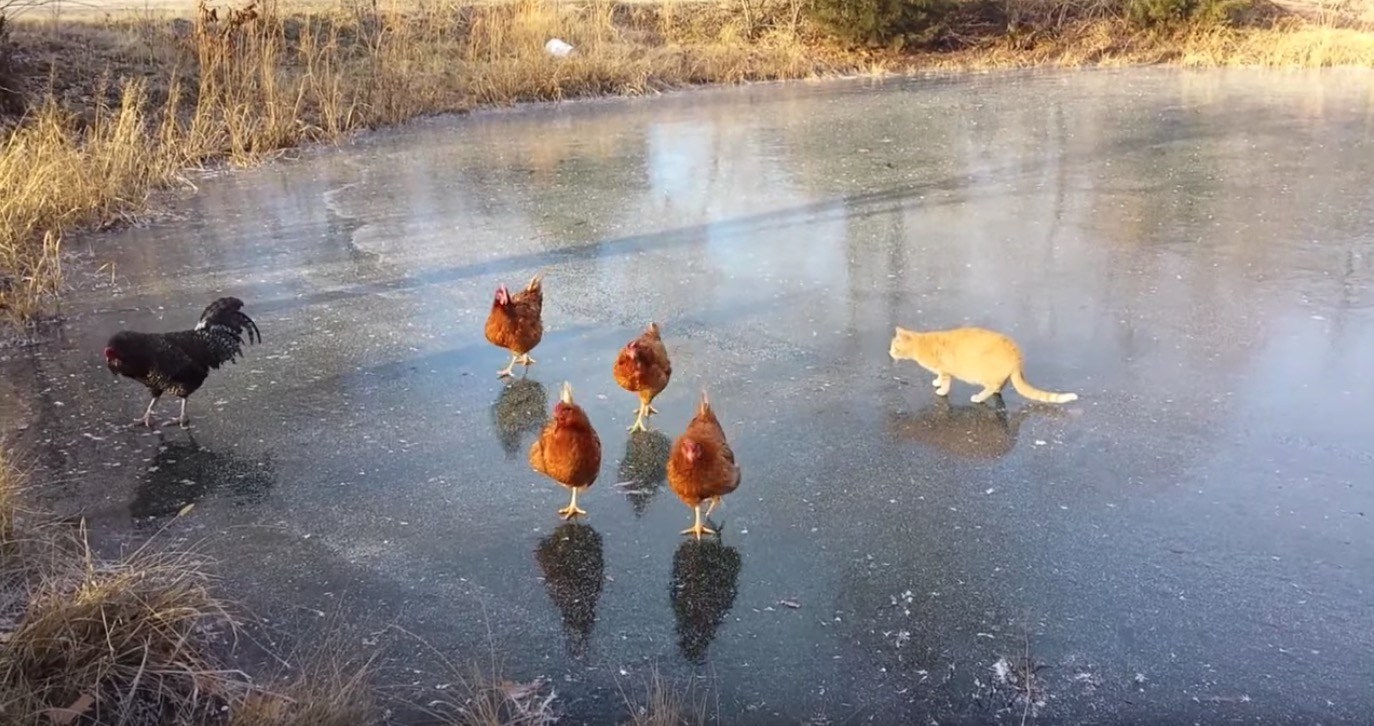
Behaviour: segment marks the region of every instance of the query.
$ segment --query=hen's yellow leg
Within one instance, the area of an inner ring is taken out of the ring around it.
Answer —
[[[645,408],[642,406],[636,410],[636,419],[633,425],[628,429],[631,433],[639,431],[647,431],[647,428],[645,424]]]
[[[698,504],[694,506],[695,521],[694,526],[685,530],[680,534],[694,534],[698,539],[704,534],[716,534],[716,531],[703,525],[702,520],[702,515]]]
[[[710,515],[719,504],[721,504],[721,497],[712,497],[710,501],[710,505],[704,516],[709,519]]]
[[[577,488],[572,488],[572,494],[571,501],[568,507],[558,510],[559,515],[564,519],[570,519],[576,516],[588,514],[586,511],[577,507]]]
[[[504,369],[498,371],[498,377],[509,377],[513,376],[513,369],[519,360],[519,356],[513,354],[509,365]]]

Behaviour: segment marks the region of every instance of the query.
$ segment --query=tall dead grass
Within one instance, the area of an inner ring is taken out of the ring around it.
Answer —
[[[18,468],[4,451],[0,448],[0,557],[8,557],[11,553],[10,549],[15,545],[15,527],[19,505],[18,498],[22,476]]]
[[[1108,17],[1087,22],[1069,24],[1050,33],[1041,33],[1029,38],[1011,35],[986,38],[958,49],[922,55],[919,60],[928,67],[952,70],[979,70],[1036,67],[1064,67],[1170,65],[1197,68],[1248,67],[1303,69],[1342,67],[1374,67],[1374,32],[1357,28],[1315,24],[1289,17],[1261,27],[1224,27],[1192,25],[1143,33],[1121,18]]]
[[[276,688],[257,685],[247,674],[224,665],[238,627],[227,605],[213,593],[214,580],[202,559],[190,553],[158,552],[148,546],[116,562],[93,556],[80,530],[20,509],[25,476],[4,451],[0,449],[0,722],[10,726],[63,726],[69,724],[227,724],[231,726],[353,726],[377,722],[368,667],[340,659],[316,658]]]
[[[694,689],[681,687],[669,681],[655,668],[642,686],[642,694],[637,697],[621,693],[630,714],[628,726],[704,726],[709,722],[707,699]]]

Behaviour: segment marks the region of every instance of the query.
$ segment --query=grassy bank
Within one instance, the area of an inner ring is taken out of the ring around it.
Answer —
[[[1374,34],[1343,21],[1348,15],[1315,13],[1307,19],[1272,8],[1251,13],[1239,27],[1214,20],[1143,24],[1131,18],[1130,1],[966,0],[949,5],[937,31],[907,53],[847,46],[808,22],[807,0],[513,1],[301,0],[302,4],[253,4],[197,10],[191,17],[83,14],[74,18],[33,8],[6,23],[0,49],[0,105],[10,130],[0,162],[0,315],[14,322],[30,321],[47,310],[62,286],[62,238],[73,230],[115,224],[144,209],[150,192],[177,181],[186,170],[221,161],[243,164],[303,142],[334,140],[355,130],[395,124],[422,115],[531,101],[613,94],[646,94],[686,85],[936,69],[1099,64],[1173,63],[1197,66],[1251,65],[1302,67],[1374,64]],[[550,38],[562,38],[577,49],[570,58],[552,58],[543,47]]]
[[[937,31],[907,52],[846,46],[807,21],[807,0],[663,0],[657,1],[447,0],[413,3],[390,0],[301,0],[302,5],[253,4],[187,13],[193,17],[83,14],[74,18],[33,8],[6,23],[0,49],[0,104],[9,128],[0,166],[0,315],[15,323],[30,321],[48,310],[62,286],[62,238],[74,230],[115,224],[144,209],[150,192],[176,182],[186,170],[221,161],[244,164],[303,142],[334,140],[355,130],[395,124],[421,115],[530,101],[613,94],[646,94],[686,85],[916,70],[1057,65],[1169,63],[1196,66],[1248,65],[1302,67],[1374,64],[1374,36],[1341,14],[1319,10],[1304,17],[1259,5],[1238,25],[1210,19],[1145,24],[1131,18],[1131,2],[1174,0],[1016,0],[1008,2],[965,0],[948,5]],[[570,58],[552,58],[543,48],[550,38],[562,38],[577,49]]]

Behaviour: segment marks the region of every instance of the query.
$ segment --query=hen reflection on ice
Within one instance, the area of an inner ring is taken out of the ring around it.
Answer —
[[[128,507],[136,526],[148,526],[175,514],[188,504],[194,504],[217,492],[225,492],[238,503],[257,503],[263,501],[276,482],[271,459],[254,461],[233,453],[212,451],[199,445],[194,438],[188,436],[187,440],[162,443],[150,466],[141,478],[134,496]]]
[[[631,432],[626,444],[626,453],[618,468],[618,480],[621,484],[621,491],[626,495],[637,518],[642,517],[651,501],[662,487],[667,475],[666,470],[671,448],[671,439],[662,432],[650,430]]]
[[[536,434],[542,427],[548,416],[548,403],[546,390],[540,382],[525,378],[515,380],[504,387],[491,409],[493,424],[500,444],[508,459],[515,459],[524,455],[526,434]]]
[[[997,405],[979,404],[953,406],[946,397],[937,397],[934,401],[913,413],[892,413],[889,417],[889,430],[897,437],[911,440],[947,454],[970,460],[992,461],[1007,456],[1016,446],[1022,424],[1032,416],[1062,416],[1064,412],[1046,405],[1034,404],[1023,406],[1011,414],[1000,400]]]
[[[737,550],[714,539],[693,539],[685,539],[675,552],[670,595],[676,619],[679,650],[685,659],[694,664],[705,662],[705,654],[719,627],[732,607],[738,591],[738,580],[742,566],[742,559]]]
[[[604,564],[602,539],[599,533],[589,525],[578,523],[564,523],[539,542],[536,551],[536,559],[543,573],[548,594],[560,612],[567,638],[568,651],[573,658],[580,658],[586,653],[596,618],[596,609],[604,579]]]

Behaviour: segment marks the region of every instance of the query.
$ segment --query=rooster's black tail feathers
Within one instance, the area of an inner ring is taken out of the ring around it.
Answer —
[[[261,334],[256,324],[249,316],[242,312],[243,302],[236,297],[223,297],[212,302],[204,311],[195,330],[209,336],[215,360],[211,363],[211,367],[216,368],[222,363],[231,361],[240,356],[245,337],[250,344],[261,342]]]
[[[241,311],[244,304],[240,299],[233,297],[223,297],[212,302],[202,313],[197,329],[221,328],[241,339],[246,331],[248,343],[261,343],[260,331],[254,321]]]

